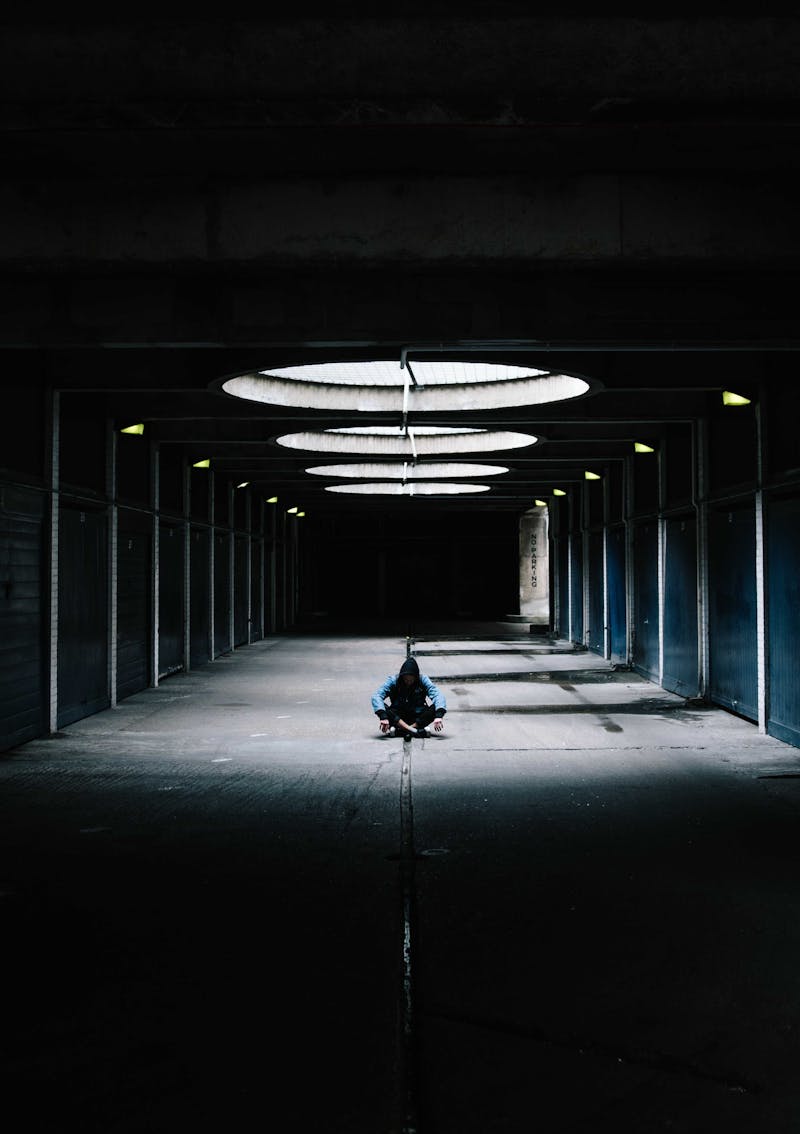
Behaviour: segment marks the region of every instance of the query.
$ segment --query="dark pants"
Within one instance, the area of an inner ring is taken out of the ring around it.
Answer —
[[[404,720],[406,724],[414,726],[418,728],[423,728],[433,721],[436,715],[435,708],[428,706],[423,706],[414,717],[414,710],[411,705],[399,706],[399,711],[390,705],[386,707],[388,718],[392,726],[396,726],[398,719]]]

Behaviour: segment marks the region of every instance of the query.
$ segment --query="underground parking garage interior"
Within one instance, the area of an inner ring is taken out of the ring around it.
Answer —
[[[0,891],[5,961],[3,1087],[14,1129],[133,1133],[192,1130],[373,1134],[653,1132],[779,1134],[800,1128],[797,831],[800,802],[800,445],[797,53],[800,21],[789,17],[538,17],[519,4],[321,9],[301,3],[278,18],[156,21],[3,19],[0,493]],[[380,732],[371,697],[412,655],[446,701],[442,730],[409,738]]]

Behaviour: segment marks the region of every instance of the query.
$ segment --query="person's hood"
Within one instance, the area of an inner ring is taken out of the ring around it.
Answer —
[[[420,673],[418,663],[414,657],[408,657],[401,666],[399,673],[399,677],[406,675],[413,675],[416,681],[418,681]]]

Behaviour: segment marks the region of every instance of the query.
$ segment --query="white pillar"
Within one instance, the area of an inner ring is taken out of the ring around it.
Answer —
[[[117,704],[117,627],[118,605],[118,510],[116,496],[117,437],[112,420],[108,419],[106,423],[106,489],[108,524],[108,555],[107,559],[108,581],[108,686],[110,707],[115,708]]]
[[[58,638],[59,562],[60,448],[60,393],[54,389],[51,393],[50,411],[50,448],[49,452],[50,478],[50,539],[49,554],[50,565],[49,592],[49,732],[57,732],[58,702]]]
[[[151,657],[151,687],[157,687],[159,683],[160,656],[159,652],[160,616],[160,451],[157,443],[151,443],[150,456],[152,525],[150,566],[151,574],[151,639],[150,643]]]
[[[549,592],[549,560],[548,507],[536,507],[526,511],[519,519],[519,611],[534,625],[549,625],[550,617]]]

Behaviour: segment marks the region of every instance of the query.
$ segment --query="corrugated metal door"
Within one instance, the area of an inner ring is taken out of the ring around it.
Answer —
[[[604,578],[603,533],[596,531],[589,534],[589,628],[588,647],[603,656],[605,649],[605,632],[604,615],[605,611],[604,596],[605,583]]]
[[[121,699],[149,686],[150,573],[150,538],[147,533],[125,526],[120,518],[117,547],[117,698]]]
[[[711,510],[709,517],[709,696],[712,701],[753,720],[757,719],[757,639],[755,553],[755,514],[752,504]]]
[[[263,614],[262,610],[263,594],[261,572],[263,540],[254,538],[251,541],[251,577],[250,581],[251,589],[251,639],[255,641],[261,639],[263,635]]]
[[[569,602],[570,596],[568,566],[569,559],[568,550],[568,539],[563,535],[558,538],[557,545],[556,559],[559,583],[558,595],[559,609],[559,637],[567,639],[569,631]]]
[[[571,581],[570,591],[572,608],[572,640],[576,642],[583,642],[583,557],[582,538],[580,533],[573,533],[570,543]]]
[[[190,663],[193,668],[209,662],[210,625],[209,548],[209,531],[204,528],[192,528],[190,535]]]
[[[183,669],[184,579],[184,545],[183,528],[161,523],[159,529],[159,678]]]
[[[107,707],[110,703],[108,684],[108,596],[107,519],[105,514],[62,504],[59,517],[58,656],[58,704],[57,725],[61,727]]]
[[[620,526],[609,529],[607,537],[607,565],[608,611],[611,659],[617,662],[627,663],[625,560],[625,528]]]
[[[230,577],[229,536],[225,533],[215,533],[214,589],[214,635],[215,657],[227,652],[231,649],[230,632]]]
[[[633,666],[636,671],[652,680],[659,680],[659,613],[658,590],[658,528],[655,519],[636,525],[634,532],[634,623]]]
[[[784,741],[800,747],[800,670],[797,659],[800,636],[800,498],[774,500],[768,504],[767,515],[768,593],[770,677],[769,690],[768,733]]]
[[[0,493],[0,751],[40,735],[45,730],[42,603],[43,499],[40,494],[4,487]]]
[[[248,643],[248,599],[249,598],[247,572],[248,568],[248,551],[246,536],[236,535],[234,546],[234,646],[240,646]]]
[[[697,630],[697,553],[696,522],[693,514],[682,517],[672,517],[666,521],[665,550],[664,647],[664,671],[662,685],[667,689],[684,696],[696,696],[699,691],[698,643]]]

